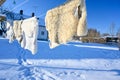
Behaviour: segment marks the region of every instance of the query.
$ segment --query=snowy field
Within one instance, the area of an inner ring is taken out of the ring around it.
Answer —
[[[120,52],[117,47],[113,47],[109,45],[101,44],[85,43],[73,42],[67,43],[69,44],[59,46],[53,49],[50,49],[49,47],[49,43],[44,41],[38,41],[38,52],[37,54],[33,56],[28,50],[27,53],[27,57],[30,62],[32,62],[32,65],[19,65],[18,66],[16,57],[20,50],[20,47],[16,40],[11,44],[10,45],[8,41],[9,40],[0,38],[0,80],[120,80]]]

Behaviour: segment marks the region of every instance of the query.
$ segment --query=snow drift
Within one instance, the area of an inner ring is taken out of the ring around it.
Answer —
[[[47,12],[45,20],[46,24],[46,28],[47,28],[49,34],[50,46],[52,48],[53,48],[60,44],[63,44],[71,40],[73,36],[82,36],[86,35],[87,31],[86,22],[86,14],[87,16],[86,9],[85,0],[68,0],[67,2],[60,6],[50,10]]]
[[[67,44],[63,45],[60,46],[54,49],[50,49],[48,45],[48,42],[44,41],[38,41],[38,53],[33,56],[30,52],[29,50],[27,53],[27,58],[31,63],[32,61],[32,65],[20,65],[16,64],[16,56],[19,52],[20,46],[16,40],[12,43],[14,44],[9,44],[7,39],[1,38],[0,39],[0,80],[60,80],[58,79],[63,80],[120,80],[120,51],[116,50],[118,49],[117,47],[113,47],[109,45],[92,43],[87,43],[71,42]]]

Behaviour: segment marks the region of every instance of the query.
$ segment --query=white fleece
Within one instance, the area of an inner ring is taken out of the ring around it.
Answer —
[[[71,39],[72,41],[73,36],[82,36],[86,35],[87,31],[86,22],[86,15],[87,17],[86,9],[85,0],[67,0],[67,2],[60,6],[55,8],[48,11],[45,18],[46,27],[48,31],[49,35],[50,44],[50,48],[53,48],[61,44],[64,44],[70,41]],[[81,11],[80,13],[82,14],[80,16],[78,13],[78,11]],[[80,5],[80,7],[78,10],[78,6]],[[79,15],[80,17],[80,18],[78,17]]]
[[[38,21],[36,17],[33,17],[28,19],[22,20],[20,20],[14,21],[13,27],[11,26],[10,25],[9,21],[7,25],[10,27],[10,28],[8,32],[8,35],[10,32],[9,42],[11,42],[15,39],[17,39],[20,44],[22,48],[26,49],[32,52],[32,54],[38,53],[37,52],[37,42],[38,28]]]
[[[13,38],[18,40],[19,43],[21,43],[22,37],[22,27],[21,29],[22,21],[20,20],[15,20],[13,23],[13,28],[14,34]]]
[[[13,36],[14,36],[13,27],[13,21],[9,20],[7,20],[6,23],[7,33],[6,31],[7,35],[6,38],[9,39],[9,43],[12,43],[14,39]]]
[[[33,18],[23,20],[21,28],[22,28],[23,35],[23,39],[21,43],[21,47],[22,47],[31,51],[33,55],[34,54],[37,53],[37,42],[38,28],[38,21],[36,17],[31,17]]]

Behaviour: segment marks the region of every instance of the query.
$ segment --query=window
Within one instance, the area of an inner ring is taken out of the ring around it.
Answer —
[[[44,35],[44,31],[41,31],[41,35]]]

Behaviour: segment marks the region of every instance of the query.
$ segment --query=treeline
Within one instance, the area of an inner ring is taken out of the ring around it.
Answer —
[[[98,31],[96,30],[98,29],[94,29],[90,28],[89,30],[88,28],[88,32],[86,36],[81,37],[81,41],[83,42],[87,42],[100,43],[104,43],[105,41],[105,39],[104,38],[100,38],[102,37],[100,32]]]
[[[86,36],[79,37],[81,36],[74,36],[74,38],[72,39],[77,40],[84,42],[91,42],[95,43],[93,42],[98,43],[105,43],[106,42],[106,38],[107,36],[114,37],[118,37],[120,39],[120,29],[116,32],[118,33],[113,33],[116,35],[114,35],[110,33],[99,33],[101,32],[96,29],[90,28],[89,27],[88,32]],[[119,41],[120,41],[120,40],[119,40]]]

